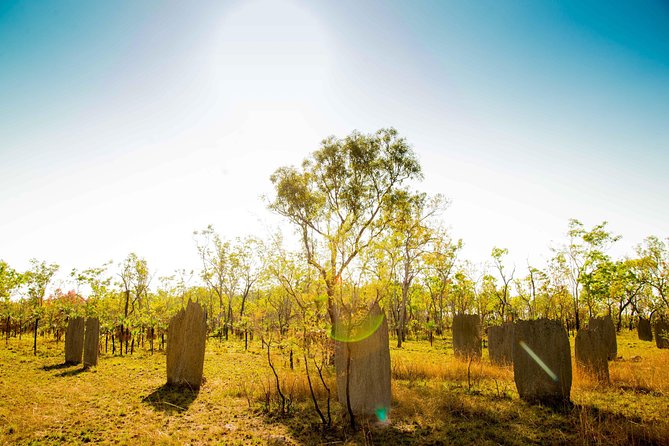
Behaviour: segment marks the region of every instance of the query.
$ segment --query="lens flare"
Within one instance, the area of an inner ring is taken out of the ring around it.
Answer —
[[[552,380],[556,382],[558,381],[558,377],[541,359],[524,341],[520,341],[519,344],[530,356],[548,375]]]
[[[339,321],[334,324],[331,332],[331,336],[334,340],[342,342],[357,342],[367,338],[376,332],[382,324],[385,316],[381,314],[372,313],[367,315],[362,320],[357,322],[353,321]]]
[[[382,423],[387,423],[388,421],[388,412],[386,407],[379,407],[375,409],[375,414],[378,420]]]

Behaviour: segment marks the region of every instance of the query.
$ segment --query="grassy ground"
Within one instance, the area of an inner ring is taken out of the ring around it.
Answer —
[[[63,367],[63,345],[41,340],[37,358],[32,353],[30,340],[11,339],[8,346],[0,346],[0,444],[309,444],[621,444],[669,444],[669,350],[657,350],[653,343],[636,340],[635,334],[623,333],[618,339],[620,360],[610,363],[612,386],[601,386],[575,370],[572,392],[573,407],[558,411],[525,403],[518,398],[511,369],[490,365],[484,352],[484,361],[468,364],[452,357],[449,340],[435,340],[433,348],[426,342],[407,342],[402,349],[391,348],[393,383],[393,403],[390,425],[380,426],[365,422],[356,433],[346,427],[341,406],[333,402],[333,428],[322,433],[320,422],[311,404],[301,364],[296,364],[296,371],[289,371],[286,354],[273,357],[286,393],[294,400],[289,415],[278,415],[275,388],[265,355],[256,341],[246,353],[242,343],[209,341],[205,359],[205,384],[198,393],[190,391],[176,392],[165,388],[165,355],[140,351],[131,356],[102,355],[98,366],[84,373],[79,366]],[[333,376],[327,375],[326,379],[335,394]],[[324,402],[324,390],[318,386],[319,401]]]

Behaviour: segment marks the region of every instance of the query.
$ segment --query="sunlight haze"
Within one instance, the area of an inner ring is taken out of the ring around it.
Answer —
[[[226,238],[253,234],[266,238],[277,226],[290,235],[292,227],[268,210],[263,197],[274,193],[269,177],[279,166],[300,164],[328,135],[345,136],[355,129],[367,133],[393,126],[412,145],[422,164],[425,178],[417,187],[431,194],[442,193],[452,201],[443,221],[465,245],[461,257],[477,262],[488,261],[493,246],[506,247],[518,268],[544,261],[553,245],[563,243],[569,218],[577,218],[590,227],[606,219],[612,231],[623,236],[612,253],[622,257],[648,235],[669,236],[669,176],[669,8],[661,2],[626,3],[581,2],[322,2],[262,1],[144,2],[0,2],[0,257],[19,269],[27,268],[30,257],[61,264],[61,280],[70,270],[121,262],[131,251],[146,259],[157,276],[172,274],[175,269],[200,269],[192,233],[211,225]]]

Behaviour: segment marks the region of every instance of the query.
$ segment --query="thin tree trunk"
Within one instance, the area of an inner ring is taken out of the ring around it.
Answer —
[[[353,413],[350,401],[350,376],[351,356],[350,343],[346,343],[347,358],[346,367],[346,401],[347,409],[350,419],[350,425],[353,430],[357,429],[356,428],[355,417]]]
[[[271,344],[267,343],[267,356],[269,365],[274,375],[278,393],[280,397],[281,401],[281,414],[284,414],[286,410],[286,398],[282,392],[280,387],[280,383],[278,375],[274,366],[271,360],[270,351],[270,345]]]
[[[325,358],[319,368],[314,358],[314,364],[318,372],[321,382],[327,393],[327,416],[328,420],[327,423],[327,427],[330,427],[332,423],[331,414],[331,408],[330,404],[331,398],[331,392],[324,379],[322,372],[325,361]]]
[[[123,341],[125,337],[125,331],[124,326],[122,323],[120,326],[119,342],[120,350],[120,356],[123,356]]]
[[[322,422],[325,427],[326,424],[326,420],[319,406],[314,392],[309,370],[308,365],[308,359],[306,354],[304,352],[303,357],[305,365],[305,369],[309,387],[312,400],[314,407]]]
[[[125,344],[125,353],[127,356],[128,352],[128,348],[130,336],[130,333],[129,328],[126,328],[126,330],[124,334]]]
[[[34,344],[33,348],[34,350],[34,354],[36,357],[37,340],[38,326],[39,318],[40,317],[36,318],[34,326]]]

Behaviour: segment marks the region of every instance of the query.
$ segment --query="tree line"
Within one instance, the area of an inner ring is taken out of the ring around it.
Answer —
[[[287,250],[280,231],[268,237],[225,238],[211,226],[193,233],[194,247],[202,264],[198,271],[177,270],[170,276],[156,278],[145,258],[131,252],[123,261],[69,272],[71,289],[47,294],[60,265],[32,259],[27,271],[18,271],[0,259],[0,315],[5,339],[32,334],[35,354],[40,335],[61,339],[70,316],[99,316],[105,349],[117,354],[132,354],[136,348],[163,348],[169,318],[192,298],[207,307],[209,336],[220,338],[296,338],[304,347],[345,319],[350,322],[358,310],[376,301],[384,308],[398,348],[408,337],[430,339],[444,334],[455,314],[478,313],[486,325],[517,319],[548,318],[558,320],[573,331],[594,315],[610,314],[618,329],[633,326],[639,318],[654,318],[669,313],[669,240],[651,235],[641,242],[632,254],[615,260],[607,252],[620,238],[603,222],[589,228],[576,219],[569,220],[562,245],[551,249],[551,258],[543,265],[515,265],[508,262],[509,250],[494,246],[488,262],[480,266],[460,257],[464,241],[451,238],[443,216],[450,202],[442,195],[431,196],[415,188],[422,176],[420,164],[410,145],[392,128],[369,134],[354,132],[345,138],[329,137],[299,166],[282,166],[270,177],[275,193],[267,202],[268,208],[285,218],[300,239],[300,250]]]

